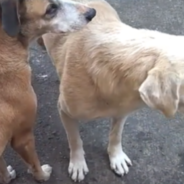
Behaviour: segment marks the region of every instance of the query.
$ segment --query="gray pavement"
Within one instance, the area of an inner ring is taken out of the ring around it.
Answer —
[[[183,118],[179,115],[174,119],[166,119],[158,112],[147,109],[142,109],[131,116],[127,121],[123,136],[123,145],[126,152],[133,161],[133,165],[130,169],[130,173],[122,178],[116,176],[109,168],[109,163],[106,150],[109,126],[109,121],[103,119],[91,122],[89,124],[81,125],[81,132],[84,142],[84,147],[86,151],[87,161],[90,171],[85,180],[81,184],[184,184],[184,125]],[[44,184],[73,184],[68,175],[67,171],[69,156],[68,144],[65,133],[59,119],[56,104],[58,93],[58,86],[59,82],[56,75],[55,70],[50,62],[48,56],[35,46],[31,48],[31,63],[33,67],[33,85],[37,94],[39,102],[39,106],[36,130],[35,131],[38,154],[42,163],[50,163],[53,167],[53,174],[50,180]],[[138,28],[145,28],[154,29],[175,34],[184,34],[184,0],[108,0],[118,11],[121,17],[124,22]],[[9,148],[6,153],[7,163],[13,165],[16,170],[18,175],[16,180],[11,183],[15,184],[35,184],[36,182],[26,172],[25,164]]]

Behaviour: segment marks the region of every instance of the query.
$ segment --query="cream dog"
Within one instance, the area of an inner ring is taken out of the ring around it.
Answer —
[[[97,9],[97,16],[85,28],[78,32],[63,36],[52,34],[47,34],[43,36],[43,41],[48,52],[57,70],[61,82],[60,89],[60,94],[58,102],[58,107],[61,118],[67,134],[70,148],[70,155],[69,172],[73,180],[78,181],[83,180],[88,170],[84,155],[83,144],[79,134],[77,120],[85,119],[89,120],[102,117],[112,117],[113,120],[109,138],[108,151],[111,168],[118,174],[122,176],[130,171],[128,165],[132,165],[131,161],[122,149],[121,138],[124,124],[128,115],[134,111],[146,105],[153,108],[161,111],[168,117],[172,116],[182,107],[184,100],[184,50],[183,52],[184,36],[179,36],[171,35],[155,31],[134,28],[122,23],[117,13],[107,2],[98,0],[77,0]]]

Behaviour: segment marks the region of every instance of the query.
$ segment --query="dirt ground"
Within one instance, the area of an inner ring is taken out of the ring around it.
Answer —
[[[158,113],[149,109],[142,109],[131,116],[127,121],[123,136],[123,142],[124,150],[133,161],[133,165],[130,170],[129,174],[122,178],[118,177],[110,170],[109,163],[106,151],[107,141],[109,126],[109,120],[104,119],[92,121],[89,124],[81,125],[81,132],[84,142],[84,146],[86,153],[87,161],[90,171],[85,180],[81,184],[184,184],[184,125],[182,116],[178,116],[174,119],[168,120]],[[69,151],[66,136],[59,118],[56,106],[58,94],[58,87],[59,83],[54,69],[48,57],[45,52],[40,50],[34,45],[31,49],[31,63],[33,67],[33,85],[38,97],[39,105],[36,131],[35,129],[37,148],[40,159],[43,164],[48,163],[53,166],[53,173],[51,179],[44,184],[73,184],[68,175],[67,171],[69,156]],[[154,29],[175,34],[184,34],[184,11],[183,0],[108,0],[118,11],[121,17],[124,22],[138,28],[143,28]],[[9,148],[6,153],[7,162],[13,166],[17,172],[17,179],[11,184],[35,184],[36,182],[26,172],[25,165]]]

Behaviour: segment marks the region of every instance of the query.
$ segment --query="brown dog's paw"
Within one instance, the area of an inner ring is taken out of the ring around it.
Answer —
[[[49,180],[52,172],[52,167],[49,165],[46,164],[41,166],[41,170],[38,174],[38,172],[35,173],[29,169],[28,170],[27,172],[30,174],[32,174],[34,176],[35,180],[40,181],[45,181]]]
[[[9,165],[7,168],[7,174],[8,175],[4,176],[3,177],[0,181],[0,183],[7,184],[11,182],[11,180],[15,179],[16,177],[16,173],[12,166]]]
[[[43,173],[44,177],[43,175],[44,182],[45,181],[49,180],[50,177],[52,172],[52,167],[50,165],[44,164],[46,165],[42,165],[42,168],[41,166]]]

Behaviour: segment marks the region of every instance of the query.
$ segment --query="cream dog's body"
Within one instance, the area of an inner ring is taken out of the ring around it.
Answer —
[[[173,116],[178,109],[183,106],[184,85],[184,54],[182,45],[184,45],[184,37],[176,36],[149,30],[136,29],[122,23],[116,12],[107,2],[95,0],[94,1],[82,0],[86,3],[97,10],[97,15],[89,25],[81,31],[64,36],[49,34],[43,35],[43,40],[46,48],[55,66],[61,82],[60,89],[60,94],[58,104],[60,115],[67,134],[70,147],[70,157],[69,172],[72,176],[72,180],[82,180],[88,171],[84,156],[84,152],[76,121],[82,119],[88,120],[101,117],[112,117],[113,121],[109,139],[108,151],[111,167],[117,174],[123,175],[129,171],[128,164],[131,165],[131,161],[122,150],[121,141],[121,135],[126,118],[130,113],[147,104],[149,106],[155,109],[161,110],[166,116]]]

